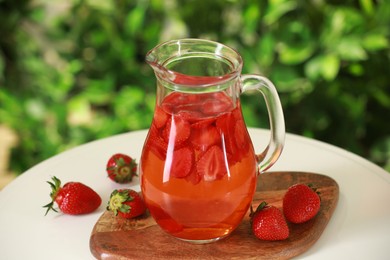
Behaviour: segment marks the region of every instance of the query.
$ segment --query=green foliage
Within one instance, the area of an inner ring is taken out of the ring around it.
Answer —
[[[0,123],[12,128],[19,137],[19,145],[13,150],[11,169],[20,173],[38,162],[76,145],[115,134],[149,127],[153,113],[155,98],[155,80],[152,70],[143,62],[146,52],[162,41],[175,38],[192,37],[212,39],[234,47],[242,54],[244,61],[244,73],[258,73],[269,77],[278,88],[285,112],[287,131],[326,141],[361,155],[390,170],[390,126],[388,117],[390,110],[390,36],[390,3],[384,0],[337,1],[271,0],[265,1],[207,0],[133,0],[97,1],[77,0],[60,2],[21,0],[2,0],[0,4]],[[248,126],[267,127],[266,111],[258,96],[244,95],[243,110]]]

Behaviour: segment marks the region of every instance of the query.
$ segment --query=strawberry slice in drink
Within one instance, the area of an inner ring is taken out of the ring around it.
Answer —
[[[192,126],[191,135],[191,142],[195,149],[199,150],[204,152],[205,151],[210,147],[213,145],[220,144],[221,142],[221,138],[219,132],[215,126],[211,125],[205,126],[206,127],[197,128],[193,128]]]
[[[229,97],[223,92],[216,92],[218,93],[213,93],[209,94],[207,98],[203,101],[201,108],[202,111],[205,116],[215,116],[219,114],[231,111],[234,107],[233,103]]]
[[[218,179],[222,179],[227,173],[227,166],[225,162],[225,158],[223,153],[220,147],[215,145],[209,148],[202,156],[197,163],[197,170],[199,175],[206,181],[213,181]]]
[[[169,117],[169,115],[165,112],[164,111],[160,106],[156,106],[154,115],[153,120],[154,125],[158,128],[159,128],[163,127],[166,123]]]
[[[190,135],[190,124],[186,120],[179,116],[173,115],[167,121],[167,123],[164,130],[163,131],[163,137],[164,139],[168,144],[173,138],[175,146],[176,147],[186,141]]]
[[[173,177],[179,178],[183,178],[187,176],[190,172],[192,168],[193,162],[193,158],[194,154],[193,150],[188,147],[185,147],[180,149],[173,152],[172,159],[170,167],[170,175]]]
[[[175,115],[178,117],[179,117],[184,120],[190,123],[191,124],[198,122],[203,116],[203,114],[195,109],[196,108],[191,108],[192,110],[184,110],[180,111]],[[191,107],[187,107],[187,109],[191,109],[189,108]]]
[[[191,94],[178,92],[174,92],[166,96],[162,102],[161,106],[167,113],[171,114],[175,114],[179,113],[183,111],[196,112],[196,111],[200,112],[199,110],[204,99],[202,99],[199,95],[195,94]]]
[[[240,120],[237,120],[235,125],[234,128],[234,133],[236,145],[238,149],[244,153],[246,153],[249,147],[249,143],[250,141],[247,137],[248,135],[246,131],[246,127],[243,120],[239,119]]]
[[[167,144],[162,138],[159,133],[159,131],[154,124],[152,124],[148,135],[146,146],[152,152],[161,160],[165,160],[167,151]]]
[[[201,177],[196,168],[197,167],[193,167],[190,172],[185,178],[185,180],[193,184],[194,185],[198,184],[202,179],[202,175]]]
[[[197,120],[192,121],[191,128],[192,129],[199,129],[210,126],[211,125],[215,125],[215,123],[216,119],[214,117],[208,118],[202,118],[202,116],[199,116],[197,119]]]
[[[236,121],[232,113],[229,112],[219,117],[216,121],[216,126],[219,131],[220,131],[223,138],[224,145],[227,153],[232,154],[236,152],[237,152],[235,141],[234,130],[235,123]]]

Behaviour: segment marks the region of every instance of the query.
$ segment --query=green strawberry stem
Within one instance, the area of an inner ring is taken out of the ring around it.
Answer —
[[[58,212],[54,207],[54,202],[58,192],[60,190],[61,186],[61,182],[57,177],[53,176],[52,178],[53,182],[47,181],[47,182],[51,187],[51,191],[50,196],[52,200],[51,202],[44,206],[42,207],[47,208],[45,215],[46,216],[50,210],[52,210],[56,212]]]
[[[250,211],[250,215],[248,216],[252,217],[258,212],[262,210],[262,209],[268,205],[268,203],[264,201],[260,203],[255,211],[253,211],[253,208],[251,204]]]
[[[113,211],[116,217],[118,215],[118,211],[125,213],[126,213],[130,212],[131,208],[129,205],[125,204],[125,202],[132,201],[133,199],[134,198],[129,195],[128,191],[124,190],[122,191],[114,190],[111,195],[106,209],[110,211]]]

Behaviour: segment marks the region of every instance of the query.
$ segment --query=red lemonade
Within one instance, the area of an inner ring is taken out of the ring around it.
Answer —
[[[191,94],[174,92],[165,97],[156,107],[154,116],[141,157],[140,168],[142,193],[151,214],[162,229],[176,237],[186,240],[200,243],[213,241],[228,235],[236,228],[249,208],[256,187],[257,171],[256,156],[241,113],[240,103],[222,92]]]

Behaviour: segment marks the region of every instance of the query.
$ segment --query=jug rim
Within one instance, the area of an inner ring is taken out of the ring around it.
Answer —
[[[205,87],[223,84],[233,79],[238,77],[241,73],[243,62],[241,55],[234,49],[224,44],[211,40],[196,38],[182,38],[178,39],[168,40],[157,45],[146,54],[146,61],[153,69],[157,77],[172,84],[177,87],[183,87],[187,86],[194,87]],[[183,59],[186,55],[190,56],[191,54],[202,55],[212,55],[215,57],[228,61],[231,66],[229,66],[229,71],[222,75],[210,76],[189,75],[170,69],[166,66],[167,62],[174,58],[178,60]]]

